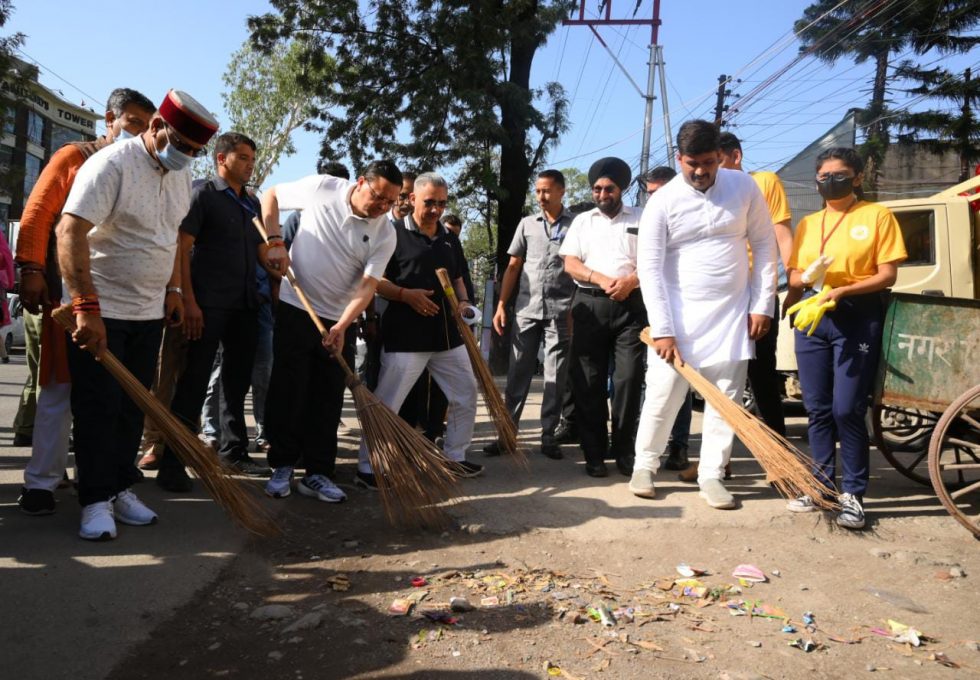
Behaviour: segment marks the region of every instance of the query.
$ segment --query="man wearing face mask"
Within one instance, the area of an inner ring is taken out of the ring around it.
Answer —
[[[136,526],[155,523],[157,515],[143,504],[129,488],[140,477],[134,460],[143,426],[143,415],[97,359],[109,349],[146,388],[151,384],[160,345],[164,318],[177,325],[182,321],[178,227],[190,207],[191,179],[188,167],[218,128],[217,122],[203,106],[184,92],[170,89],[143,135],[101,149],[80,169],[57,226],[58,256],[77,327],[67,351],[72,381],[71,405],[74,418],[75,452],[79,473],[78,490],[82,513],[80,537],[90,540],[107,540],[116,537],[116,521]],[[285,251],[274,255],[283,263]]]
[[[636,444],[636,460],[629,491],[640,497],[654,498],[654,479],[670,428],[689,390],[688,383],[671,367],[675,359],[689,363],[734,401],[739,401],[744,388],[748,361],[753,355],[753,343],[770,329],[775,289],[776,243],[768,208],[759,188],[747,173],[721,169],[719,130],[710,122],[694,120],[680,126],[677,145],[680,174],[652,195],[642,215],[638,248],[638,270],[655,345],[648,352],[645,399]],[[698,478],[701,496],[713,508],[733,508],[736,502],[721,482],[733,445],[733,430],[709,403],[705,408]],[[751,246],[754,266],[749,268],[747,244]]]
[[[55,253],[54,228],[79,169],[88,158],[115,141],[130,138],[144,132],[155,110],[153,103],[138,91],[120,87],[110,94],[105,111],[106,134],[95,141],[70,143],[55,152],[42,172],[25,205],[18,235],[16,259],[21,269],[20,297],[25,309],[25,330],[28,346],[38,346],[40,351],[39,364],[28,381],[36,381],[38,391],[31,458],[25,470],[25,484],[18,502],[22,511],[32,515],[50,514],[55,510],[54,490],[64,476],[71,422],[70,387],[64,332],[51,320],[51,310],[61,296],[61,277]],[[27,417],[18,412],[18,420],[26,421]],[[15,421],[15,435],[22,433]]]
[[[636,246],[640,212],[623,204],[622,195],[631,183],[631,168],[620,158],[608,157],[596,161],[588,172],[596,207],[577,216],[570,226],[558,253],[564,258],[564,268],[577,284],[571,311],[573,325],[569,371],[586,473],[594,478],[608,475],[605,463],[607,456],[614,457],[620,474],[630,475],[633,468],[633,453],[640,402],[643,350],[639,335],[647,321],[636,272]],[[607,379],[610,353],[614,356],[611,442],[608,435]]]

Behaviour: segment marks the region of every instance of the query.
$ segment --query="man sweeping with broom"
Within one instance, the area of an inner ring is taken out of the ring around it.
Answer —
[[[629,487],[635,495],[651,499],[655,494],[653,478],[675,417],[687,393],[688,383],[672,366],[675,357],[690,364],[731,399],[739,401],[744,388],[748,361],[754,355],[754,341],[768,332],[773,308],[776,268],[776,243],[766,202],[752,178],[743,172],[721,169],[719,131],[712,123],[695,119],[681,126],[678,136],[679,175],[655,193],[645,209],[640,222],[637,268],[654,342],[648,353],[645,400],[637,434],[635,464]],[[713,508],[732,508],[736,503],[721,481],[733,446],[733,429],[710,403],[705,409],[698,481],[702,498]],[[750,272],[746,244],[751,245],[755,265]]]
[[[118,142],[96,153],[79,170],[57,228],[59,262],[77,324],[67,351],[72,382],[71,405],[74,418],[75,452],[79,476],[78,496],[82,509],[80,536],[93,541],[116,538],[116,521],[132,525],[153,524],[158,517],[128,489],[140,477],[134,461],[143,428],[143,414],[98,360],[108,349],[147,388],[151,383],[160,345],[164,318],[179,322],[182,315],[179,260],[177,256],[178,227],[191,205],[191,177],[188,168],[218,128],[217,122],[202,105],[185,93],[171,89],[150,122],[149,130],[135,139]]]

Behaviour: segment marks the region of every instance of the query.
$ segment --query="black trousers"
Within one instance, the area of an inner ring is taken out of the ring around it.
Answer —
[[[756,357],[748,363],[748,377],[759,412],[764,422],[773,430],[781,435],[785,436],[786,432],[781,390],[781,379],[776,369],[776,354],[779,325],[779,302],[777,298],[776,303],[776,316],[772,319],[769,332],[756,342]]]
[[[74,445],[78,476],[78,498],[82,506],[108,500],[141,479],[135,461],[143,429],[144,414],[125,394],[116,379],[89,353],[81,349],[68,337],[68,359],[72,382],[71,404],[74,421]],[[104,318],[108,349],[148,390],[152,383],[161,343],[163,326],[162,320],[144,321],[129,321]]]
[[[432,440],[445,434],[448,405],[448,400],[445,394],[429,373],[428,370],[424,370],[403,403],[398,415],[412,427],[421,426],[427,438]]]
[[[638,335],[646,324],[646,313],[639,290],[634,291],[624,302],[615,302],[600,291],[581,289],[576,293],[572,308],[573,327],[570,375],[581,446],[587,463],[599,464],[607,457],[630,460],[633,456],[641,402],[641,390],[644,373],[645,348]],[[610,443],[607,426],[610,413],[607,404],[607,386],[610,353],[614,355],[615,365],[613,376],[614,395],[612,399],[612,438]]]
[[[246,456],[249,442],[243,405],[250,385],[258,337],[258,309],[223,309],[203,307],[204,324],[201,337],[187,344],[185,369],[178,380],[170,410],[195,434],[199,432],[202,409],[219,345],[222,349],[220,386],[221,399],[226,406],[222,426],[222,454],[233,461]],[[182,465],[171,449],[167,446],[160,467],[172,467]]]
[[[346,378],[342,368],[322,345],[320,334],[306,312],[284,302],[277,307],[273,344],[273,366],[266,406],[266,429],[270,446],[268,461],[272,468],[294,466],[302,457],[307,474],[321,474],[333,477],[337,450],[337,431],[343,407]],[[354,365],[356,333],[352,325],[345,334],[343,356],[350,366]],[[334,324],[333,320],[321,319],[328,329]]]

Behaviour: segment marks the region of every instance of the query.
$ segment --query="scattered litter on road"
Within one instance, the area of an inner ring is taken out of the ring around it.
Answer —
[[[928,614],[928,610],[923,606],[903,595],[868,585],[861,590],[894,606],[913,613]]]
[[[419,576],[411,578],[411,585],[414,587],[423,587],[429,584],[424,577]]]
[[[800,638],[796,638],[788,643],[790,647],[798,648],[807,653],[819,648],[819,645],[812,640]]]
[[[736,567],[732,574],[732,576],[741,582],[754,583],[763,583],[768,581],[768,577],[759,568],[754,565],[748,564],[741,564]]]

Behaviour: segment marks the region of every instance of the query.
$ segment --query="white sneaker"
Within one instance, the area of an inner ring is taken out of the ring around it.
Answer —
[[[791,512],[798,513],[805,513],[817,511],[817,507],[810,496],[806,495],[803,495],[787,502],[786,509]]]
[[[652,499],[656,495],[652,472],[645,469],[634,469],[628,487],[631,493],[638,497]]]
[[[703,482],[699,483],[700,489],[699,495],[704,499],[710,507],[718,509],[731,509],[735,507],[735,500],[733,496],[724,486],[721,480],[717,479],[707,479]]]
[[[293,477],[294,467],[277,467],[273,472],[272,476],[265,485],[265,493],[272,498],[285,498],[291,494],[291,482]]]
[[[117,494],[114,505],[114,516],[121,523],[134,526],[150,525],[156,523],[158,518],[155,512],[148,508],[132,491],[128,489]]]
[[[346,500],[346,494],[327,477],[319,474],[307,475],[300,480],[297,486],[298,491],[303,495],[315,498],[324,502],[337,503]]]
[[[837,524],[843,528],[852,529],[860,529],[864,528],[866,523],[865,516],[861,501],[858,497],[848,493],[843,493],[838,498],[841,509],[836,519]]]
[[[108,500],[87,505],[82,508],[81,524],[79,535],[83,539],[95,541],[107,541],[115,538],[117,534],[113,513],[112,505]]]

